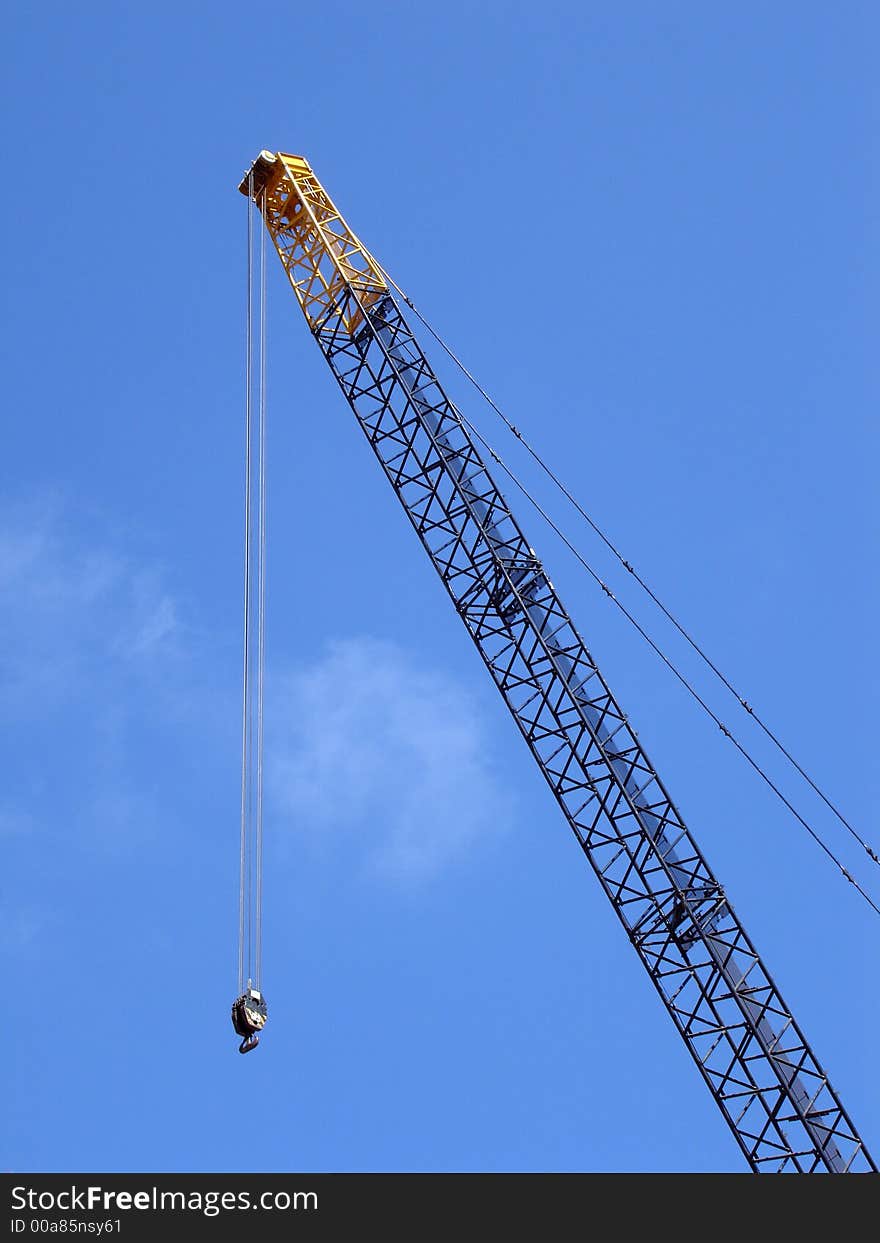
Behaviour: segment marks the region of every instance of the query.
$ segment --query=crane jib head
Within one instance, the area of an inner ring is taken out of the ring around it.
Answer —
[[[239,190],[258,207],[301,307],[313,331],[342,331],[352,338],[362,325],[365,312],[388,291],[388,283],[381,268],[347,224],[304,157],[280,152],[261,151],[239,184]]]

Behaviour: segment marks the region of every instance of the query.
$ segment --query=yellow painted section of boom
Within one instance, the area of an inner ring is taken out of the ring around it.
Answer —
[[[347,225],[304,157],[262,150],[238,187],[257,204],[301,307],[312,330],[333,326],[334,318],[349,335],[354,334],[363,318],[361,309],[369,306],[387,291],[387,284],[377,263]],[[348,285],[354,290],[357,302],[342,297]]]

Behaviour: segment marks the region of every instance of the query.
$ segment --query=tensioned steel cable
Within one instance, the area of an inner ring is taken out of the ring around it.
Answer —
[[[876,864],[880,865],[880,856],[802,766],[744,696],[737,689],[635,568],[623,555],[601,526],[594,520],[552,468],[548,465],[519,429],[508,417],[396,282],[381,268],[387,281],[394,287],[433,338],[526,450],[538,466],[589,526],[722,684],[754,721],[778,750]]]
[[[259,383],[259,520],[258,545],[257,698],[255,862],[255,913],[254,986],[260,988],[262,957],[263,837],[263,729],[264,705],[265,638],[267,469],[266,452],[266,380],[267,370],[266,361],[267,343],[266,320],[267,280],[266,255],[266,231],[263,225],[264,210],[260,222],[260,262],[259,285],[260,312],[259,355],[260,370]],[[263,194],[264,209],[266,192],[264,187]]]
[[[253,174],[249,178],[247,234],[245,500],[244,611],[242,711],[242,755],[238,971],[239,993],[252,986],[259,989],[262,961],[263,833],[263,722],[265,655],[266,531],[266,336],[266,296],[267,274],[265,232],[261,229],[258,267],[255,275]]]
[[[240,857],[238,967],[238,993],[243,993],[245,984],[245,964],[250,969],[249,931],[250,921],[248,873],[249,849],[249,806],[250,681],[251,546],[252,418],[253,322],[252,292],[253,278],[253,175],[251,171],[248,181],[246,289],[245,436],[245,522],[243,635],[242,722]]]
[[[771,778],[703,698],[687,678],[662,650],[638,620],[614,594],[598,573],[567,537],[558,525],[470,420],[453,406],[461,422],[483,446],[494,460],[602,590],[725,736],[736,748],[756,773],[775,795],[876,914],[880,915],[880,907],[849,872],[842,862],[821,836],[794,806]]]

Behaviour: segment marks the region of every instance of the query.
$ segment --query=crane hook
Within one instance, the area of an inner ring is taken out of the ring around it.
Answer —
[[[233,1027],[237,1034],[243,1038],[238,1051],[243,1054],[252,1051],[259,1043],[259,1033],[264,1027],[268,1017],[266,1003],[263,994],[249,983],[247,989],[232,1005],[231,1016]]]

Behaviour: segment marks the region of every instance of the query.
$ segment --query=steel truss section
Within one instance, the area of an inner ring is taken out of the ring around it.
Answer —
[[[377,266],[347,228],[310,169],[301,190],[294,172],[286,164],[262,202],[265,221],[312,330],[353,412],[637,953],[752,1169],[757,1172],[876,1171],[873,1160],[580,636],[405,321]]]

